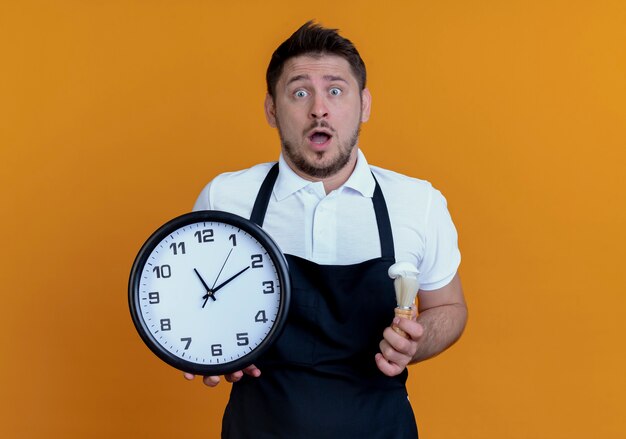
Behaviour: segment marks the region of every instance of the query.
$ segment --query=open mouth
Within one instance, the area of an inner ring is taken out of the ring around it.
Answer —
[[[309,140],[313,143],[318,144],[323,144],[327,142],[331,137],[329,134],[324,132],[317,131],[315,132],[309,136]]]

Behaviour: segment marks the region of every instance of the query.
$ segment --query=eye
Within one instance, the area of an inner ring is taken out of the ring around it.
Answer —
[[[297,90],[294,94],[295,96],[299,98],[303,98],[307,96],[308,96],[308,92],[307,92],[304,90]]]
[[[342,92],[342,90],[340,88],[334,87],[330,89],[329,93],[333,96],[337,96],[341,94]]]

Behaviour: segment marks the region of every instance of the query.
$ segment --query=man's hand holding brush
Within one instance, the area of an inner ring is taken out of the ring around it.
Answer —
[[[463,332],[467,318],[467,309],[464,301],[462,287],[457,273],[448,284],[441,288],[433,290],[419,290],[419,284],[417,280],[418,270],[410,264],[402,262],[390,266],[389,273],[394,282],[398,304],[392,324],[383,331],[383,340],[379,343],[380,352],[376,354],[375,359],[378,369],[387,376],[399,375],[408,365],[422,361],[437,355],[442,352],[455,342]],[[418,289],[419,293],[418,309],[416,310],[413,303]]]

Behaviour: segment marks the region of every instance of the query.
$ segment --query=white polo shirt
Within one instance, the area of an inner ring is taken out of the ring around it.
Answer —
[[[355,170],[345,184],[326,195],[322,182],[309,182],[294,173],[281,155],[279,159],[279,173],[267,210],[263,227],[274,239],[283,252],[325,265],[348,265],[379,257],[381,252],[376,219],[371,198],[375,187],[374,174],[381,187],[388,209],[393,233],[396,260],[414,263],[420,271],[421,290],[433,290],[445,286],[452,280],[460,263],[460,254],[457,243],[457,232],[448,212],[445,197],[429,183],[368,164],[363,153],[359,150]],[[225,211],[249,218],[260,186],[274,163],[264,163],[245,170],[218,175],[201,191],[193,210],[209,209]]]

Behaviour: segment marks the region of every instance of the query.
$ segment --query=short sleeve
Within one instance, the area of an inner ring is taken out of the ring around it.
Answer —
[[[208,183],[203,189],[200,193],[193,207],[193,211],[206,210],[210,210],[211,208],[210,191],[211,193],[211,183]]]
[[[431,191],[425,223],[425,251],[419,267],[420,273],[420,288],[424,290],[435,290],[445,286],[452,280],[458,269],[461,258],[459,249],[457,232],[447,208],[447,201],[439,191],[433,188]]]
[[[193,211],[204,210],[216,210],[228,212],[244,217],[249,217],[253,205],[260,186],[262,182],[273,163],[263,163],[244,170],[233,172],[224,172],[214,177],[201,191],[193,207]]]

